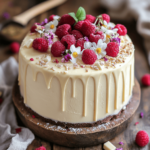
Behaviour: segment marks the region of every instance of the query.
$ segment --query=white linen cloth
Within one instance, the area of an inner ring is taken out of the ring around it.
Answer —
[[[100,0],[100,4],[108,9],[108,12],[111,17],[116,19],[129,20],[132,18],[136,19],[137,21],[137,29],[138,33],[142,35],[144,39],[144,44],[146,49],[148,61],[148,62],[150,66],[150,0]]]
[[[10,57],[10,58],[0,64],[0,91],[2,91],[3,95],[3,101],[0,105],[0,150],[7,150],[5,149],[12,150],[26,150],[28,145],[34,140],[34,136],[32,132],[28,129],[23,127],[20,128],[22,129],[20,133],[16,133],[16,130],[14,129],[18,128],[15,112],[12,100],[12,89],[15,81],[17,77],[18,71],[18,65],[16,61],[13,57]]]

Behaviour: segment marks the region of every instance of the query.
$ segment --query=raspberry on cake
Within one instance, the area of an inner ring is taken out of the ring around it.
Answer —
[[[84,21],[81,28],[81,32],[82,32],[84,36],[88,36],[96,31],[96,26],[95,26],[89,21]]]
[[[56,31],[56,34],[60,39],[64,36],[71,33],[71,26],[69,24],[65,24],[60,26],[59,26]]]
[[[63,36],[61,40],[61,43],[65,45],[64,46],[68,49],[72,46],[70,45],[75,45],[76,41],[75,37],[72,35],[68,34],[68,35]]]
[[[48,41],[44,38],[38,38],[34,39],[32,46],[35,50],[37,50],[41,52],[46,52],[48,49]]]
[[[53,55],[53,56],[57,57],[61,57],[62,54],[65,50],[65,46],[59,41],[57,41],[53,43],[51,48],[51,52]]]
[[[82,33],[80,31],[76,30],[72,30],[71,34],[72,32],[72,36],[73,34],[76,39],[77,40],[83,37]]]
[[[83,51],[82,57],[82,61],[86,64],[90,64],[90,65],[94,64],[97,59],[97,56],[93,50],[87,49]]]
[[[52,15],[46,20],[41,24],[35,25],[37,26],[36,33],[28,33],[21,45],[19,56],[19,78],[18,76],[20,90],[25,106],[31,110],[32,110],[31,119],[35,121],[40,117],[46,119],[57,127],[58,125],[68,127],[81,127],[94,126],[108,122],[115,116],[119,116],[130,101],[131,96],[134,83],[134,47],[132,42],[123,26],[114,24],[110,22],[110,17],[106,14],[101,14],[98,16],[87,15],[84,8],[80,7],[77,11],[77,14],[72,12],[61,16],[59,20],[55,15]]]

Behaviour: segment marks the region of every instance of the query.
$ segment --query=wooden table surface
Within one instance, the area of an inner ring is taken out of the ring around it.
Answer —
[[[122,147],[125,150],[149,150],[150,148],[150,144],[143,148],[138,147],[134,142],[136,133],[140,130],[146,130],[149,134],[150,136],[150,87],[145,87],[141,86],[141,103],[131,123],[124,132],[111,141],[117,148]],[[52,14],[56,14],[60,16],[69,12],[76,12],[79,6],[80,6],[84,7],[87,13],[96,16],[102,13],[107,13],[107,10],[106,10],[99,5],[99,0],[68,0],[67,2],[62,5],[58,7],[48,11],[32,19],[29,23],[29,25],[23,30],[29,29],[31,25],[35,22],[41,22],[47,17]],[[131,22],[121,22],[117,20],[110,20],[116,23],[121,23],[125,25],[127,27],[129,36],[130,36],[135,46],[135,76],[140,83],[140,81],[141,77],[146,73],[150,73],[150,68],[148,65],[146,54],[144,50],[143,42],[143,38],[137,33],[136,28],[136,23],[133,19]],[[33,6],[38,3],[43,2],[40,0],[23,0],[25,1],[17,0],[0,0],[0,16],[1,16],[0,20],[1,22],[5,20],[5,19],[1,17],[4,12],[8,12],[9,13],[11,17],[20,13]],[[32,142],[32,144],[26,149],[29,150],[33,150],[38,147],[42,145],[44,145],[45,146],[47,150],[52,150],[50,149],[57,150],[68,150],[71,148],[67,148],[43,141],[37,138]],[[11,53],[9,49],[9,44],[11,44],[6,41],[3,41],[3,39],[0,39],[0,62],[1,62],[5,60],[11,56],[15,57],[17,59],[18,55],[16,54]],[[92,147],[84,148],[74,148],[77,150],[102,150],[102,144],[100,144],[100,145]],[[144,118],[140,118],[139,116],[140,112],[144,112]],[[122,140],[124,144],[125,145],[121,146],[118,143]],[[139,124],[135,126],[135,122],[139,122]],[[22,34],[22,32],[19,33]]]

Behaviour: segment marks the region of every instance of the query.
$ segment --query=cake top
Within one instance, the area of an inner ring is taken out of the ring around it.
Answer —
[[[93,70],[114,69],[120,66],[124,63],[129,60],[129,59],[133,53],[134,47],[130,39],[127,35],[127,30],[125,26],[120,24],[116,25],[110,22],[110,16],[107,14],[102,14],[96,17],[86,13],[83,7],[79,7],[76,14],[72,12],[64,15],[62,17],[55,15],[51,15],[48,20],[47,18],[41,23],[36,23],[31,27],[30,32],[25,38],[21,47],[23,50],[22,54],[30,60],[28,61],[34,62],[38,65],[44,68],[47,68],[52,71],[59,70],[58,68],[64,67],[67,73],[69,70],[76,69],[84,70],[81,72],[89,72],[89,70]]]

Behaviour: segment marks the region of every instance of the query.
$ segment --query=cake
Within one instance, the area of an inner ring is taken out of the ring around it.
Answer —
[[[71,126],[74,127],[93,126],[107,122],[118,116],[123,111],[125,111],[132,95],[132,91],[134,83],[134,46],[131,40],[127,34],[127,30],[125,26],[120,24],[115,24],[110,21],[110,17],[106,14],[102,14],[96,17],[90,15],[86,15],[84,8],[79,7],[76,14],[72,13],[66,14],[61,17],[56,15],[52,15],[41,23],[36,23],[31,27],[31,31],[25,37],[21,45],[19,55],[19,70],[18,83],[20,88],[20,92],[23,98],[24,103],[30,112],[36,116],[48,121],[53,124],[67,127]]]

